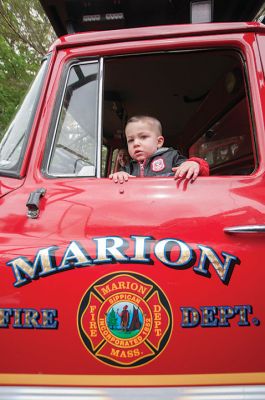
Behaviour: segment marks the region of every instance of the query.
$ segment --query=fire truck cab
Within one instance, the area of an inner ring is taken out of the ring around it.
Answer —
[[[2,358],[0,369],[0,397],[6,400],[30,398],[58,398],[137,399],[144,395],[146,399],[204,399],[231,398],[231,393],[240,398],[255,399],[265,396],[264,326],[265,314],[263,295],[264,268],[262,258],[264,249],[265,219],[265,26],[258,22],[175,24],[144,26],[122,26],[127,14],[111,10],[108,14],[92,13],[84,15],[79,33],[71,33],[57,39],[44,59],[39,72],[0,145],[0,343]],[[126,146],[124,127],[129,117],[140,114],[156,116],[162,123],[166,146],[177,148],[187,157],[201,157],[210,165],[210,176],[200,176],[192,183],[184,179],[176,180],[171,177],[136,177],[122,184],[113,182],[108,176],[117,168],[117,152]],[[42,1],[48,14],[55,6],[52,1]],[[101,31],[95,30],[101,19],[106,26]],[[171,19],[173,11],[167,8],[164,12]],[[106,29],[115,22],[120,29]],[[91,30],[87,31],[86,23],[91,23]]]

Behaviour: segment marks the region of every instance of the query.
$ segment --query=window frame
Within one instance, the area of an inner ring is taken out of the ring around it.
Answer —
[[[194,53],[202,51],[221,51],[226,50],[235,52],[241,60],[242,71],[244,80],[245,92],[249,114],[250,133],[252,142],[252,149],[254,160],[254,170],[249,174],[241,176],[248,176],[253,174],[259,168],[259,161],[257,147],[257,137],[255,121],[253,113],[253,106],[249,78],[247,63],[245,55],[239,47],[229,46],[216,46],[210,47],[200,47],[192,49],[179,48],[175,49],[144,52],[129,53],[113,55],[105,55],[98,57],[82,57],[72,59],[65,64],[54,110],[51,120],[49,131],[47,144],[46,144],[42,166],[42,171],[43,175],[51,179],[58,178],[93,178],[90,176],[82,176],[74,174],[61,175],[48,173],[49,159],[51,154],[55,139],[66,88],[71,66],[90,63],[98,63],[98,89],[96,126],[96,147],[95,152],[96,156],[95,165],[96,169],[95,174],[95,178],[105,178],[102,172],[102,152],[103,136],[104,88],[104,74],[105,64],[107,60],[116,59],[121,59],[125,57],[135,57],[145,55],[161,55],[162,58],[165,54],[188,53]],[[225,174],[219,176],[237,176],[234,174]]]
[[[100,164],[101,166],[101,155],[99,151],[101,147],[102,138],[102,124],[101,120],[102,116],[103,92],[102,93],[103,83],[103,58],[89,58],[85,57],[83,58],[74,58],[65,64],[60,83],[53,113],[51,119],[51,121],[48,132],[48,139],[45,148],[41,171],[44,176],[49,179],[64,178],[99,178],[101,175]],[[64,174],[57,174],[49,172],[49,168],[57,135],[57,131],[63,106],[69,77],[71,70],[74,66],[86,65],[93,64],[98,65],[97,94],[97,98],[95,99],[96,111],[95,123],[96,127],[95,132],[95,175],[93,176],[80,175],[68,173]]]

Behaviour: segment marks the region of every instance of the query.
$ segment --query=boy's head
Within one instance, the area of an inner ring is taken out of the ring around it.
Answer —
[[[162,147],[164,142],[164,138],[162,135],[162,127],[160,122],[155,118],[148,116],[134,116],[128,120],[125,129],[125,133],[127,141],[129,155],[135,160],[138,161],[143,161],[148,158],[155,153],[157,149]]]

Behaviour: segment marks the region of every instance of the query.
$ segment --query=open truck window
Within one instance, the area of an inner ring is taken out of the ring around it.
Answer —
[[[161,121],[165,138],[165,146],[179,149],[186,157],[197,156],[203,158],[208,161],[212,174],[220,175],[243,174],[250,174],[255,169],[253,138],[249,104],[243,64],[241,56],[236,51],[226,50],[208,50],[210,51],[184,52],[126,57],[107,60],[105,64],[104,121],[104,137],[111,147],[120,148],[125,146],[124,126],[128,117],[145,114],[154,116]]]
[[[104,59],[104,72],[103,85],[98,85],[98,62],[77,62],[69,67],[63,96],[57,118],[52,128],[52,148],[47,161],[47,174],[53,176],[85,176],[90,177],[99,176],[106,177],[112,171],[118,149],[126,146],[124,130],[127,119],[134,115],[152,115],[161,121],[165,138],[165,146],[177,148],[187,157],[196,156],[207,160],[211,169],[211,175],[240,175],[250,174],[255,168],[254,145],[249,102],[243,61],[238,51],[213,49],[213,50],[184,51],[158,54],[150,54],[108,58]],[[98,99],[104,97],[101,126],[97,128]],[[101,154],[101,173],[96,172],[96,154]],[[102,149],[98,153],[97,144],[102,142]],[[96,138],[99,131],[103,138]],[[103,93],[98,92],[102,86]]]

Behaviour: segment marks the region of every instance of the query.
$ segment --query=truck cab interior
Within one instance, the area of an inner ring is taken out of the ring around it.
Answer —
[[[197,156],[207,160],[211,168],[211,174],[243,174],[252,172],[254,168],[254,153],[246,84],[240,55],[232,51],[211,51],[185,52],[134,56],[123,58],[109,59],[105,65],[104,116],[103,134],[105,146],[116,147],[123,147],[127,145],[124,136],[124,125],[129,116],[138,115],[152,115],[161,121],[165,138],[165,146],[179,149],[186,157]],[[108,167],[106,173],[110,173]]]

